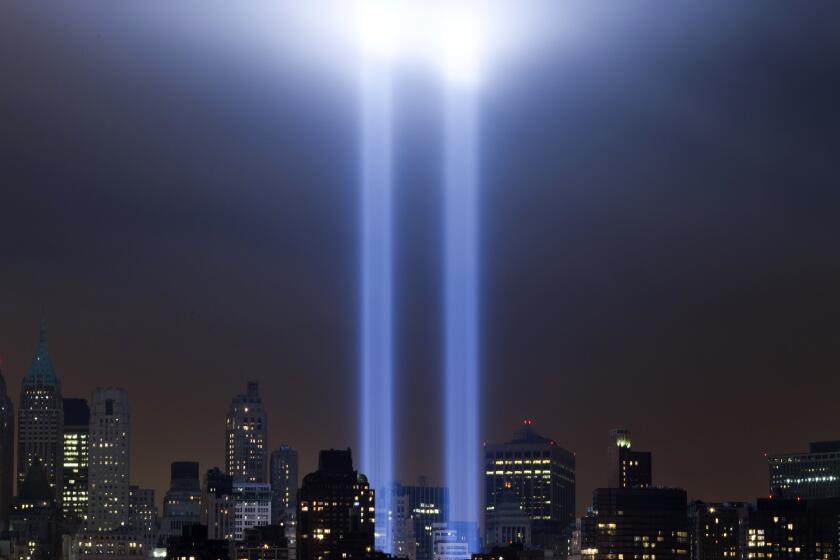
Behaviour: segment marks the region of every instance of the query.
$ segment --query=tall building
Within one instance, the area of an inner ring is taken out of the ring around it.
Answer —
[[[583,559],[598,560],[668,560],[685,559],[689,557],[690,547],[687,520],[687,505],[686,492],[681,489],[659,488],[598,488],[593,493],[593,503],[582,523],[581,550]]]
[[[237,395],[231,402],[226,423],[226,472],[237,481],[256,483],[266,482],[267,454],[267,415],[260,398],[258,383],[249,381],[245,394]]]
[[[395,541],[413,539],[415,543],[415,555],[417,560],[431,560],[432,554],[433,525],[448,522],[449,502],[449,494],[447,488],[430,486],[426,485],[425,478],[421,477],[418,484],[414,486],[406,486],[396,483],[393,488],[394,523],[399,526],[395,528],[393,537]],[[410,531],[406,525],[406,523],[411,525]],[[398,547],[391,548],[396,551]]]
[[[172,560],[228,560],[233,557],[231,543],[227,540],[214,538],[208,534],[207,527],[202,525],[194,525],[186,528],[181,536],[170,538],[168,542],[165,557]]]
[[[236,502],[233,492],[233,479],[217,467],[207,471],[202,492],[202,506],[201,523],[206,525],[209,539],[230,541],[234,540],[235,526],[235,516]]]
[[[66,398],[63,401],[63,482],[61,508],[65,523],[73,527],[80,527],[86,516],[87,510],[88,488],[88,465],[90,412],[86,399]]]
[[[652,457],[650,452],[637,451],[631,449],[632,442],[629,430],[619,428],[610,431],[610,443],[608,450],[609,469],[608,474],[608,488],[647,488],[652,486]]]
[[[199,477],[199,464],[195,462],[172,462],[171,467],[171,478],[170,487],[164,498],[163,505],[163,516],[160,535],[166,538],[181,535],[184,527],[200,523],[201,505],[201,487]]]
[[[305,476],[298,494],[297,560],[324,560],[328,558],[352,560],[366,557],[374,552],[375,509],[374,492],[370,487],[366,476],[353,470],[352,456],[349,450],[329,450],[320,452],[318,470]]]
[[[296,504],[298,485],[298,452],[287,445],[282,445],[270,454],[270,480],[273,495],[272,508],[273,523],[289,520],[293,521],[296,515]]]
[[[98,388],[93,393],[91,400],[91,411],[89,461],[89,483],[87,532],[105,532],[114,531],[129,525],[130,414],[126,390],[117,388]]]
[[[743,503],[707,503],[699,501],[689,503],[688,512],[691,560],[723,560],[738,558],[740,534],[739,527],[740,512],[747,506]]]
[[[39,462],[46,471],[50,487],[59,501],[61,496],[63,470],[62,466],[63,440],[63,401],[61,395],[61,386],[48,351],[46,324],[42,320],[35,355],[31,365],[22,382],[18,415],[18,452],[17,467],[19,492],[30,466]]]
[[[238,541],[243,539],[246,531],[253,528],[271,524],[271,507],[272,497],[270,484],[266,483],[234,482],[233,487],[234,509],[234,539]]]
[[[824,442],[811,442],[807,453],[799,453],[772,455],[768,457],[768,462],[771,494],[781,497],[806,499],[823,498],[840,498],[840,441],[826,441]]]
[[[137,486],[129,486],[129,521],[132,532],[148,542],[152,542],[156,540],[158,519],[157,508],[155,502],[155,490],[148,488],[141,488]]]
[[[487,516],[494,511],[501,496],[511,490],[519,497],[521,507],[531,520],[531,540],[534,547],[560,552],[567,550],[567,541],[575,523],[575,459],[574,454],[556,444],[554,440],[538,435],[531,420],[524,420],[512,439],[506,443],[485,445],[485,527],[487,522]]]
[[[0,369],[0,534],[8,528],[9,515],[12,505],[14,470],[14,413],[13,404],[7,393],[7,388],[5,380]]]
[[[45,470],[37,459],[27,470],[18,495],[14,502],[10,517],[11,560],[58,560],[61,555],[61,547],[59,525],[59,511]]]

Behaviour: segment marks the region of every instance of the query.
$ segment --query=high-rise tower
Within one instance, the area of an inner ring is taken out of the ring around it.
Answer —
[[[65,521],[75,525],[82,522],[87,512],[88,484],[88,465],[90,410],[86,400],[77,398],[64,398],[63,403],[64,422],[63,431],[63,466],[62,513]]]
[[[226,472],[233,477],[235,481],[261,483],[266,481],[267,455],[267,415],[260,400],[258,382],[248,382],[246,393],[238,395],[232,400],[226,422]]]
[[[35,355],[31,365],[22,382],[20,397],[18,427],[18,448],[17,471],[19,493],[30,466],[39,461],[45,470],[51,490],[59,501],[62,486],[63,444],[63,405],[60,382],[56,375],[48,350],[46,324],[42,320]]]
[[[648,488],[652,486],[652,456],[650,452],[632,450],[630,433],[628,429],[619,428],[610,431],[610,444],[608,448],[609,472],[608,486],[612,488]]]
[[[14,455],[13,441],[14,427],[14,413],[13,404],[7,393],[6,384],[0,369],[0,531],[7,530],[10,510],[12,505],[12,484],[14,469],[13,459]]]
[[[130,417],[126,390],[117,388],[99,388],[94,391],[91,401],[91,413],[89,463],[88,532],[102,532],[113,531],[129,525],[129,460],[130,438]]]

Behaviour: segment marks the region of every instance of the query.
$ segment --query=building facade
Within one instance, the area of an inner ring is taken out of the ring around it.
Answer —
[[[234,480],[233,485],[234,511],[234,540],[238,541],[243,540],[246,530],[271,524],[271,514],[272,496],[270,483],[262,483],[236,482]]]
[[[528,515],[522,509],[518,495],[509,489],[498,498],[495,508],[487,513],[486,517],[485,540],[485,548],[504,547],[512,545],[521,545],[525,548],[531,548],[531,521]]]
[[[10,560],[58,560],[61,555],[60,529],[59,525],[60,513],[50,486],[46,471],[37,460],[28,468],[18,495],[14,501],[10,517]]]
[[[18,453],[17,462],[18,488],[19,492],[30,466],[36,463],[41,464],[47,474],[50,487],[56,499],[60,501],[63,472],[63,400],[61,394],[61,386],[48,351],[46,323],[42,321],[36,351],[32,363],[22,382],[18,415]]]
[[[199,477],[199,464],[195,462],[172,462],[171,467],[170,487],[164,498],[163,505],[163,515],[160,532],[161,536],[165,538],[181,535],[185,526],[199,524],[201,515],[201,499],[202,495]]]
[[[207,471],[202,491],[202,524],[207,526],[208,538],[212,540],[223,540],[230,541],[234,540],[235,524],[235,513],[236,503],[233,493],[233,478],[216,467]]]
[[[405,546],[395,541],[399,540],[414,539],[416,551],[415,555],[418,560],[432,560],[432,527],[436,524],[449,522],[449,493],[445,487],[428,486],[422,476],[418,485],[412,486],[395,484],[393,489],[395,513],[394,520],[400,527],[394,530],[395,545]],[[412,528],[405,527],[405,523],[409,523]],[[399,550],[394,545],[393,550]]]
[[[740,537],[740,530],[739,525],[740,513],[747,505],[743,503],[709,503],[698,501],[689,503],[688,510],[689,533],[692,560],[730,560],[738,557]]]
[[[63,401],[63,464],[61,509],[65,524],[74,527],[80,527],[84,522],[87,512],[89,463],[89,434],[90,412],[86,399],[66,398]]]
[[[740,558],[744,560],[775,559],[800,560],[828,560],[837,558],[838,534],[838,514],[840,510],[836,500],[816,500],[811,503],[804,500],[775,498],[777,499],[758,499],[755,505],[742,509],[739,521],[741,532],[739,546]]]
[[[158,528],[158,515],[155,500],[155,489],[143,488],[136,486],[129,486],[129,523],[133,533],[144,539],[145,542],[153,543],[157,540]]]
[[[768,457],[770,493],[779,497],[808,499],[825,498],[840,498],[840,441],[826,441],[824,442],[812,442],[807,453],[799,453],[772,455]]]
[[[8,528],[9,515],[12,507],[14,472],[14,410],[12,402],[8,395],[6,383],[0,369],[0,534]]]
[[[298,452],[287,445],[282,445],[271,453],[269,470],[273,496],[272,509],[273,523],[279,523],[286,520],[293,521],[296,515],[296,501],[299,482],[298,467]]]
[[[353,470],[352,456],[349,450],[329,450],[320,452],[318,470],[305,476],[298,494],[297,560],[324,560],[328,558],[354,560],[371,555],[374,549],[375,509],[375,496],[365,475]]]
[[[245,394],[238,395],[232,400],[227,417],[225,438],[226,472],[239,482],[260,483],[266,482],[267,456],[267,414],[260,399],[258,382],[249,382]]]
[[[89,453],[89,481],[87,531],[91,533],[115,531],[129,526],[130,418],[129,406],[126,390],[117,388],[98,388],[93,393],[91,400],[90,444]]]
[[[437,523],[432,526],[432,560],[468,560],[472,557],[469,551],[470,546],[468,540],[454,528],[449,527],[447,523]]]
[[[672,560],[689,558],[690,548],[687,518],[687,504],[686,493],[683,489],[660,488],[600,488],[593,491],[593,503],[581,525],[581,555],[584,559],[597,560]]]
[[[532,420],[525,420],[509,442],[498,444],[487,444],[485,450],[485,527],[488,514],[492,514],[502,494],[512,490],[519,498],[521,507],[531,520],[531,540],[535,547],[559,551],[567,549],[567,542],[573,528],[575,519],[575,458],[573,453],[557,445],[555,441],[537,434]]]
[[[647,488],[652,486],[652,454],[648,452],[638,451],[631,449],[632,444],[630,431],[622,428],[610,430],[610,444],[608,448],[608,487],[615,488]]]

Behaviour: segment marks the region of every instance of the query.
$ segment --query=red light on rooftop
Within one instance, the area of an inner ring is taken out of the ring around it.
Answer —
[[[534,424],[534,421],[531,419],[527,419],[527,418],[522,420],[522,424],[525,425],[530,426]]]

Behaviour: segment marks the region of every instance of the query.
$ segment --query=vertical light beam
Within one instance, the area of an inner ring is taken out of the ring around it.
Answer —
[[[444,207],[445,247],[445,367],[446,389],[446,474],[450,495],[450,519],[453,526],[470,544],[470,553],[478,552],[479,490],[479,400],[478,273],[478,154],[476,94],[472,88],[451,83],[446,86],[445,99]]]
[[[391,510],[389,489],[393,479],[393,368],[392,331],[393,327],[392,282],[392,181],[391,157],[392,103],[389,69],[386,61],[368,55],[363,62],[361,85],[362,112],[361,195],[361,346],[361,444],[362,448],[360,470],[365,473],[376,492],[376,520],[377,548],[389,553],[388,520]]]

